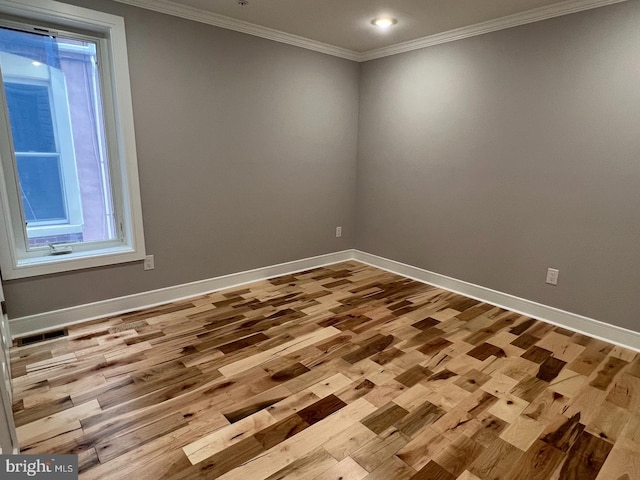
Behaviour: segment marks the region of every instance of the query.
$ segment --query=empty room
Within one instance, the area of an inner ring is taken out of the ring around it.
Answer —
[[[0,0],[0,371],[0,478],[303,480],[640,480],[640,0]]]

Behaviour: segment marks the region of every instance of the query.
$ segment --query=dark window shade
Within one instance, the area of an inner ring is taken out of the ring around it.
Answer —
[[[5,89],[14,144],[15,152],[43,152],[52,153],[56,152],[56,145],[48,87],[39,85],[11,83],[5,83]]]
[[[26,222],[47,222],[65,220],[67,216],[66,212],[60,167],[59,156],[53,155],[24,156],[16,154],[25,218]]]

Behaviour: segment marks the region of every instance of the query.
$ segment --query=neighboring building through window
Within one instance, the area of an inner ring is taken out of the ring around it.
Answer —
[[[115,238],[115,232],[103,124],[95,43],[14,30],[0,26],[0,62],[12,134],[28,239],[30,247],[54,244],[109,240]]]
[[[32,18],[4,20],[0,17],[0,65],[2,90],[0,94],[0,155],[7,195],[3,207],[5,232],[13,251],[0,250],[4,278],[13,278],[141,259],[144,255],[131,108],[122,18],[65,5],[64,12],[71,8],[92,21],[76,30],[77,16],[69,32],[53,27],[37,18],[37,26]],[[24,0],[56,8],[57,2]],[[126,92],[115,91],[114,85],[126,86]],[[95,28],[97,19],[103,20],[104,27]],[[52,18],[57,26],[65,17]],[[120,33],[119,45],[112,45]],[[0,0],[0,14],[5,7]],[[32,10],[18,13],[32,14]]]

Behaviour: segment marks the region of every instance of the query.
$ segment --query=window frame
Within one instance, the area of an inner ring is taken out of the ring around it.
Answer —
[[[60,78],[53,78],[53,75],[58,76],[52,69],[47,69],[47,80],[34,75],[29,77],[14,75],[15,72],[2,71],[2,78],[0,84],[5,83],[5,77],[9,79],[10,83],[25,84],[46,87],[52,120],[56,146],[56,152],[15,152],[16,168],[18,161],[18,155],[26,157],[32,155],[44,155],[57,156],[63,184],[63,194],[65,206],[66,220],[62,221],[45,221],[27,225],[27,230],[39,233],[35,237],[58,235],[82,232],[83,220],[82,205],[78,200],[80,196],[80,190],[78,182],[75,154],[69,147],[72,142],[72,135],[69,106],[67,101],[65,84],[65,98],[61,98],[57,88],[55,93],[51,85],[65,82]],[[0,28],[5,27],[4,22],[0,19]]]
[[[8,175],[9,168],[0,168],[0,243],[0,265],[3,279],[13,279],[143,260],[145,255],[136,149],[124,19],[118,16],[58,2],[54,0],[0,0],[0,14],[18,17],[23,25],[43,24],[50,25],[52,30],[70,29],[71,34],[90,33],[98,37],[100,49],[104,123],[106,127],[106,143],[109,154],[113,208],[117,216],[116,225],[118,245],[101,247],[99,243],[87,242],[73,245],[73,252],[63,255],[50,255],[47,248],[40,251],[28,248],[25,228],[22,224],[20,212],[15,159],[7,141],[0,141],[0,161],[4,166],[8,161],[15,172]],[[3,92],[0,93],[0,140],[11,138],[11,129]],[[15,17],[8,20],[15,22]]]

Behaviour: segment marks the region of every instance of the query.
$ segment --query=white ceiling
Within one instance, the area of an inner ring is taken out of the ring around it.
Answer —
[[[220,26],[357,60],[364,60],[464,37],[618,2],[623,0],[567,0],[560,2],[556,0],[248,0],[249,4],[242,8],[236,0],[115,0]],[[371,20],[379,16],[392,16],[399,22],[386,32],[371,25]]]

